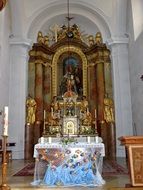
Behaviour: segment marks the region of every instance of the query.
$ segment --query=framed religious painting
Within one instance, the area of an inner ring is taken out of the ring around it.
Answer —
[[[88,79],[87,73],[88,75],[87,68],[87,59],[84,53],[81,49],[74,46],[63,46],[57,50],[53,57],[52,62],[52,95],[55,96],[62,97],[63,95],[67,90],[67,82],[68,80],[72,81],[72,88],[71,90],[76,93],[79,97],[86,96],[87,96],[87,77]]]

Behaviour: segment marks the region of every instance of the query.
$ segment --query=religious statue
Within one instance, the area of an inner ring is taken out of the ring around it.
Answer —
[[[74,116],[75,114],[75,102],[71,99],[67,100],[67,101],[65,105],[66,109],[66,114],[65,112],[66,116]]]
[[[95,44],[97,44],[98,45],[103,43],[103,41],[102,36],[100,32],[97,32],[95,38]]]
[[[59,105],[59,101],[57,100],[57,96],[54,96],[52,101],[51,106],[53,110],[53,112],[58,112],[60,109]]]
[[[49,126],[59,126],[59,115],[57,113],[53,113],[52,111],[49,113],[48,114],[47,121]]]
[[[90,46],[94,45],[94,36],[93,35],[89,35],[88,37],[88,41],[89,45]]]
[[[44,39],[43,40],[45,45],[48,46],[49,46],[49,36],[44,36]]]
[[[81,112],[83,112],[87,111],[88,107],[88,102],[85,95],[84,97],[83,95],[81,103]]]
[[[70,75],[70,78],[68,78],[67,83],[67,91],[72,91],[76,93],[77,95],[77,90],[75,81],[74,76],[75,75]]]
[[[104,118],[107,123],[111,123],[115,121],[114,116],[114,111],[113,110],[114,108],[112,99],[108,98],[104,98]]]
[[[43,35],[41,31],[39,31],[38,34],[37,38],[37,42],[41,44],[44,44],[44,39]]]
[[[30,124],[34,124],[35,120],[35,116],[36,110],[37,105],[35,99],[34,99],[31,97],[29,95],[26,101],[26,112],[27,110],[26,118],[26,122]]]
[[[71,73],[66,73],[64,76],[62,81],[60,85],[60,95],[62,95],[66,92],[67,92],[71,91],[76,93],[77,95],[77,88],[75,80],[74,75],[70,74]]]
[[[84,112],[82,120],[82,125],[87,126],[91,126],[92,120],[92,116],[90,112],[88,111],[90,110],[88,110]]]

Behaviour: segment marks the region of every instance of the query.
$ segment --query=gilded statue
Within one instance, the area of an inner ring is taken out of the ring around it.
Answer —
[[[92,116],[90,112],[88,111],[90,110],[88,110],[84,112],[82,120],[82,125],[87,126],[91,126],[92,120]]]
[[[59,109],[60,111],[59,101],[57,100],[57,96],[54,96],[52,101],[51,106],[53,108],[53,112],[58,112]]]
[[[49,36],[46,35],[46,37],[45,35],[43,40],[45,45],[48,46],[49,46]]]
[[[102,36],[100,32],[97,32],[95,38],[95,44],[97,44],[98,45],[103,43],[103,41]]]
[[[35,99],[34,99],[31,97],[29,95],[26,101],[26,113],[27,111],[26,118],[26,122],[30,124],[34,124],[35,120],[35,116],[37,105]]]
[[[59,126],[59,115],[58,117],[57,113],[53,113],[52,110],[49,114],[48,112],[48,116],[47,121],[49,126]]]
[[[90,46],[94,45],[94,36],[93,35],[89,35],[88,37],[88,41],[89,45]]]
[[[38,34],[37,38],[37,42],[41,44],[44,44],[44,39],[43,35],[41,31],[39,31]]]
[[[85,95],[84,97],[83,95],[81,103],[81,112],[83,112],[87,111],[88,107],[88,102]]]
[[[107,123],[111,123],[115,121],[114,116],[114,110],[113,112],[114,107],[112,99],[108,98],[104,98],[104,119]]]

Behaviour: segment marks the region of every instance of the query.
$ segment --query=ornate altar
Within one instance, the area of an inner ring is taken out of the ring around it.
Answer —
[[[67,90],[60,99],[59,101],[57,97],[55,95],[54,99],[51,104],[51,110],[48,115],[45,111],[43,136],[55,135],[59,134],[59,136],[65,136],[63,135],[69,136],[82,135],[87,135],[87,134],[91,135],[95,134],[95,124],[93,127],[93,123],[91,114],[89,111],[88,105],[84,105],[85,99],[84,100],[78,100],[78,96],[79,95],[74,92],[73,92],[71,87],[68,82],[67,86]]]
[[[115,158],[116,151],[115,134],[114,110],[112,90],[110,51],[103,42],[102,36],[99,31],[95,36],[89,34],[87,38],[80,32],[80,28],[75,24],[70,26],[59,26],[55,24],[46,36],[40,31],[38,32],[37,43],[34,43],[32,48],[29,52],[28,94],[36,101],[36,111],[35,116],[36,120],[34,124],[30,124],[32,128],[28,128],[26,122],[26,130],[30,129],[30,135],[28,134],[29,141],[33,141],[31,148],[32,150],[33,144],[37,143],[39,137],[46,136],[83,135],[88,136],[97,133],[102,137],[105,144],[105,149],[110,158]]]

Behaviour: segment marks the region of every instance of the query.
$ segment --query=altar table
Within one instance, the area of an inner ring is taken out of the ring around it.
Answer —
[[[66,145],[61,144],[57,143],[40,143],[35,145],[34,150],[34,158],[36,158],[35,165],[34,180],[31,185],[35,185],[58,186],[100,186],[106,183],[102,177],[102,170],[103,158],[105,155],[104,143],[73,143]]]

